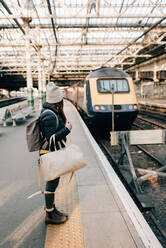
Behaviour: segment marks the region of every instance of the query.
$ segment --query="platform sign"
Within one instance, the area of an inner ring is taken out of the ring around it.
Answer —
[[[120,145],[122,142],[122,137],[125,137],[126,143],[130,145],[149,144],[166,144],[166,130],[164,129],[158,129],[156,130],[152,129],[154,130],[140,130],[115,132],[111,132],[110,134],[111,138],[110,142],[112,146],[116,145]]]

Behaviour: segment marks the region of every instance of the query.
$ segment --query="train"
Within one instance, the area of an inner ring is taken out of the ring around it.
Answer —
[[[91,122],[91,123],[95,128],[99,128],[104,131],[105,130],[110,131],[115,130],[130,130],[133,123],[137,116],[138,112],[138,104],[135,93],[133,81],[130,75],[123,71],[115,68],[108,67],[104,67],[95,70],[90,73],[83,82],[77,84],[66,89],[65,90],[65,97],[76,105],[77,108],[81,109],[86,116]]]

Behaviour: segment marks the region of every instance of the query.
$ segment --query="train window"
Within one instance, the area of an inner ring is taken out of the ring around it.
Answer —
[[[129,88],[128,81],[125,79],[115,78],[117,79],[99,79],[97,80],[97,84],[98,92],[103,93],[111,93],[112,91],[112,86],[114,86],[114,89],[115,93],[120,93],[129,92]]]

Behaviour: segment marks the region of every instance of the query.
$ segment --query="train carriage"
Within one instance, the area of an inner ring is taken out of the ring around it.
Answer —
[[[112,130],[112,111],[114,108],[114,122],[115,130],[129,130],[138,113],[138,108],[136,96],[132,79],[129,74],[120,70],[113,68],[105,67],[107,68],[101,68],[94,71],[87,76],[85,82],[81,85],[77,85],[68,89],[67,98],[73,101],[77,106],[83,110],[95,126],[107,130]]]

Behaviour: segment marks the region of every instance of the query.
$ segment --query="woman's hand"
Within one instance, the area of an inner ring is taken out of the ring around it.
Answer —
[[[72,124],[68,121],[67,121],[66,126],[70,131],[72,128]]]

